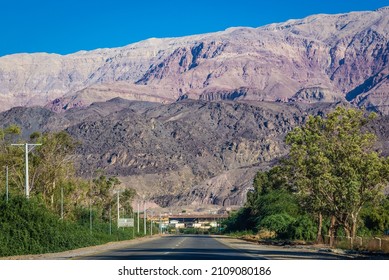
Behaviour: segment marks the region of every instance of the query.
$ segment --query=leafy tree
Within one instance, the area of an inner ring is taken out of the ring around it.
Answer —
[[[58,186],[54,194],[54,203],[52,207],[51,207],[56,213],[60,214],[63,207],[64,217],[65,219],[76,220],[76,217],[74,212],[77,207],[86,207],[87,199],[87,194],[89,189],[89,185],[87,181],[83,179],[75,177],[72,177],[65,180],[62,180]],[[63,205],[60,204],[63,203]]]
[[[108,177],[104,175],[99,175],[96,179],[92,180],[92,184],[89,191],[88,195],[91,200],[94,207],[98,208],[100,212],[99,214],[105,221],[109,220],[110,213],[110,209],[115,205],[117,206],[117,198],[115,190],[118,191],[118,187],[121,183],[119,179],[115,177]],[[124,211],[124,215],[129,215],[133,212],[132,205],[133,198],[135,197],[136,193],[134,189],[127,189],[123,190],[120,190],[119,200],[119,204],[120,208]],[[112,216],[116,218],[116,211],[114,211]]]
[[[370,234],[382,234],[384,231],[389,229],[389,197],[387,196],[378,203],[369,203],[362,208],[361,213],[361,221],[363,225],[363,230],[367,231]]]
[[[247,196],[246,206],[252,209],[252,214],[257,215],[259,214],[257,206],[260,205],[262,196],[274,190],[288,189],[287,181],[287,177],[285,175],[285,171],[280,166],[276,166],[266,172],[258,172],[254,178],[253,184],[254,190],[248,193]]]
[[[339,107],[324,119],[319,116],[310,118],[304,127],[294,129],[286,138],[286,143],[292,146],[288,159],[283,163],[288,167],[291,180],[302,200],[306,210],[316,212],[321,216],[324,213],[332,217],[332,236],[335,222],[343,226],[347,236],[355,237],[358,223],[358,217],[362,208],[366,203],[379,199],[383,186],[388,182],[389,166],[388,159],[381,157],[374,147],[376,137],[372,133],[364,132],[362,128],[373,116],[365,117],[360,110]]]
[[[253,181],[254,191],[247,193],[247,201],[245,206],[250,210],[251,217],[250,218],[255,224],[255,226],[258,230],[265,229],[275,232],[279,238],[290,238],[289,231],[299,214],[300,210],[297,198],[287,181],[286,170],[279,166],[276,166],[266,172],[258,172]]]
[[[18,193],[22,193],[24,184],[24,163],[23,150],[11,146],[12,143],[17,143],[21,134],[21,128],[15,125],[10,126],[0,130],[0,165],[2,169],[2,172],[0,172],[0,176],[1,182],[5,182],[5,167],[8,166],[9,168],[9,190]]]
[[[323,196],[322,190],[328,188],[328,179],[330,176],[330,164],[323,151],[323,147],[327,141],[325,136],[322,130],[325,125],[325,120],[318,116],[314,117],[310,116],[306,124],[302,127],[296,128],[286,136],[286,143],[292,146],[287,159],[282,162],[289,174],[290,179],[295,188],[300,200],[300,203],[305,210],[316,215],[318,220],[317,239],[318,242],[322,241],[322,230],[323,214],[329,215],[331,212]]]
[[[4,129],[0,129],[0,141],[2,141],[2,145],[3,144],[11,142],[11,140],[15,140],[15,136],[17,136],[21,135],[21,128],[16,125],[10,125]]]
[[[47,205],[54,206],[54,197],[56,193],[59,193],[60,185],[63,187],[67,185],[63,183],[76,175],[72,156],[77,145],[76,141],[72,139],[70,135],[63,131],[56,133],[48,133],[41,135],[38,133],[33,133],[30,138],[43,145],[36,147],[30,158],[31,160],[31,168],[32,170],[30,180],[31,190],[32,192],[41,194]]]
[[[254,229],[256,226],[256,224],[251,213],[251,209],[247,207],[244,207],[235,212],[232,212],[227,220],[223,221],[223,225],[225,226],[225,231],[228,232],[235,232],[245,230],[245,231]]]
[[[136,191],[133,189],[126,189],[122,192],[121,192],[119,197],[120,201],[119,200],[120,205],[124,210],[125,215],[127,215],[127,217],[131,214],[133,213],[132,204],[133,200],[136,195]]]

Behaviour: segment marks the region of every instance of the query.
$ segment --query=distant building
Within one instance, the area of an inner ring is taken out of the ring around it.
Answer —
[[[218,213],[206,214],[191,214],[181,213],[178,215],[171,214],[157,215],[154,216],[150,215],[147,216],[147,220],[152,221],[157,224],[159,224],[164,228],[169,226],[176,228],[205,228],[218,227],[222,221],[229,217],[227,212]],[[143,218],[143,214],[141,214],[139,218]]]

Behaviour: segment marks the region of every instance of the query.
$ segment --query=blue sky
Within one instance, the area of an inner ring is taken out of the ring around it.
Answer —
[[[333,14],[353,11],[372,10],[389,5],[389,0],[270,0],[266,1],[254,0],[214,1],[210,0],[184,1],[186,0],[150,1],[112,0],[108,1],[96,0],[92,1],[82,0],[0,0],[0,56],[8,54],[26,52],[44,52],[66,54],[82,50],[88,50],[107,47],[119,47],[152,37],[174,37],[204,33],[224,30],[229,27],[240,26],[258,27],[266,24],[305,17],[312,14],[323,13]]]

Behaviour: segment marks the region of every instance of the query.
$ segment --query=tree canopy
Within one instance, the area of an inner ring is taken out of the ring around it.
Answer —
[[[347,109],[339,107],[324,119],[320,116],[310,117],[308,121],[303,127],[295,129],[287,135],[286,142],[291,148],[288,158],[283,162],[288,168],[291,182],[302,200],[307,210],[316,212],[334,217],[336,223],[344,227],[347,236],[355,237],[358,223],[358,217],[363,206],[368,202],[376,201],[381,196],[383,187],[388,183],[389,175],[389,162],[387,158],[381,157],[379,152],[375,149],[376,135],[363,130],[363,126],[375,116],[371,114],[367,118],[362,111],[354,109]]]
[[[253,183],[254,189],[247,194],[247,200],[244,213],[249,221],[246,225],[255,224],[254,228],[259,230],[263,228],[273,231],[280,237],[312,239],[315,235],[320,242],[322,233],[326,229],[331,237],[335,236],[338,229],[342,229],[347,237],[355,237],[360,223],[364,230],[369,229],[373,231],[382,230],[389,226],[387,215],[378,214],[386,211],[388,204],[382,189],[389,184],[389,159],[382,156],[377,148],[375,135],[366,129],[366,124],[376,116],[372,114],[368,115],[361,110],[338,107],[325,117],[319,116],[310,116],[304,125],[296,128],[287,134],[285,141],[290,147],[289,153],[280,161],[278,165],[265,172],[258,172]],[[243,216],[239,217],[235,216],[234,220],[239,221]],[[316,231],[311,230],[316,226]]]

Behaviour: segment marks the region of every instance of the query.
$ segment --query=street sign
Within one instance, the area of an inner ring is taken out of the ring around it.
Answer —
[[[132,218],[119,218],[118,221],[118,227],[134,227],[134,219]]]

